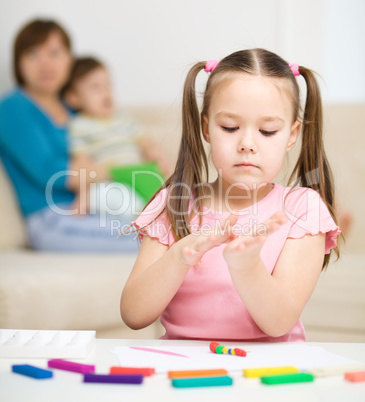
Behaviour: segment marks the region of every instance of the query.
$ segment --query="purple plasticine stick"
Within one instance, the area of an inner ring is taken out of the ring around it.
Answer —
[[[130,384],[141,384],[143,381],[143,375],[116,375],[94,374],[84,374],[84,382],[89,383],[107,383]]]
[[[58,369],[75,372],[84,374],[87,373],[91,373],[95,372],[95,366],[93,365],[82,364],[68,361],[60,359],[53,359],[48,361],[48,367]]]

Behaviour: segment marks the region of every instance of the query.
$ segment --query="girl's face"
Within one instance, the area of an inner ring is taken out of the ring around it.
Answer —
[[[57,94],[66,82],[69,75],[72,59],[70,52],[63,43],[59,33],[53,31],[44,43],[30,48],[20,57],[20,71],[25,83],[25,87],[29,90],[44,94]]]
[[[208,115],[203,117],[202,125],[204,138],[211,146],[212,161],[223,183],[223,188],[227,189],[230,185],[248,190],[253,190],[264,186],[272,181],[278,174],[283,164],[286,153],[292,149],[299,133],[300,125],[299,121],[292,122],[293,109],[289,98],[270,78],[245,74],[238,74],[233,78],[220,84],[212,96]]]

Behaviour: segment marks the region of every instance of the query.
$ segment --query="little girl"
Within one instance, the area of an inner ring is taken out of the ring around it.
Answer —
[[[165,339],[210,339],[250,341],[305,341],[305,332],[299,317],[314,289],[322,269],[328,265],[331,249],[339,256],[336,239],[340,232],[336,223],[333,180],[322,142],[322,111],[319,87],[312,71],[296,64],[289,64],[277,55],[262,49],[235,52],[220,61],[201,62],[192,67],[186,79],[183,98],[183,131],[177,164],[173,174],[149,202],[140,216],[133,223],[143,241],[134,267],[122,293],[121,316],[132,329],[140,329],[152,323],[159,317],[166,330]],[[287,153],[293,149],[301,130],[302,136],[300,155],[289,180],[293,187],[284,187],[272,182],[280,171]],[[198,110],[194,81],[202,69],[210,73],[204,94],[201,115]],[[212,160],[218,175],[214,182],[208,183],[208,164],[201,137],[210,144]],[[296,81],[299,74],[305,79],[307,90],[305,108],[301,115],[299,86]]]

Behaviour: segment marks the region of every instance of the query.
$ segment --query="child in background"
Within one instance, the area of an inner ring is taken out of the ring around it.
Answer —
[[[121,112],[116,113],[110,82],[109,73],[103,64],[95,58],[87,57],[76,59],[74,64],[69,81],[64,91],[66,100],[73,108],[79,112],[71,121],[69,125],[71,156],[85,156],[90,158],[95,162],[108,168],[129,165],[138,165],[146,161],[156,161],[163,175],[169,175],[169,165],[166,159],[155,144],[140,136],[137,125]],[[130,213],[141,210],[145,204],[144,200],[126,184],[110,183],[101,183],[90,188],[90,210],[100,211],[106,209],[114,210],[118,208],[125,212]]]
[[[305,334],[300,315],[314,289],[322,269],[327,266],[332,248],[339,257],[337,238],[339,234],[334,208],[334,189],[330,167],[327,161],[322,140],[322,113],[320,91],[313,72],[305,67],[288,63],[275,54],[263,49],[252,49],[233,53],[219,62],[212,60],[195,64],[186,77],[183,99],[183,129],[179,155],[175,172],[149,202],[140,216],[133,222],[142,241],[138,257],[121,296],[121,312],[123,320],[134,330],[146,327],[160,317],[166,330],[165,339],[213,339],[241,341],[305,341]],[[301,130],[302,144],[298,161],[289,180],[292,188],[273,183],[283,165],[285,156],[295,145]],[[196,101],[195,82],[198,73],[203,69],[210,74],[205,89],[201,115]],[[210,144],[212,161],[219,175],[213,183],[208,182],[208,166],[201,136]],[[305,79],[307,91],[303,114],[300,105],[300,94],[297,78],[300,74]]]

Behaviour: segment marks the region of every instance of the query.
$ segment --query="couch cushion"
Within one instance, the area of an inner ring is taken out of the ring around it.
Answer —
[[[0,328],[45,329],[94,329],[119,326],[125,326],[120,317],[119,309],[121,292],[133,266],[137,255],[131,254],[107,255],[53,254],[41,253],[30,251],[5,251],[0,254]]]

